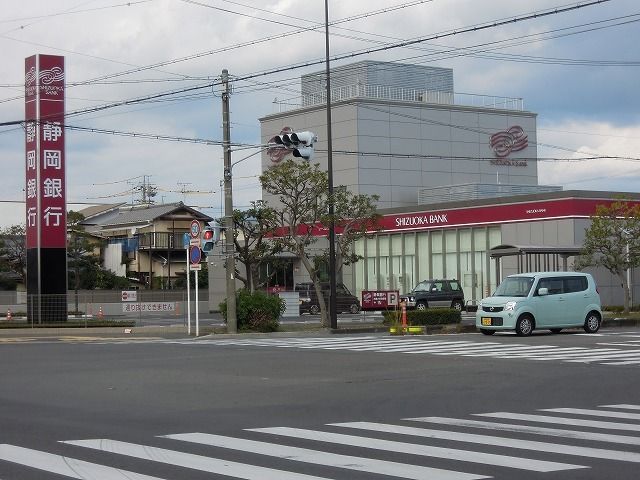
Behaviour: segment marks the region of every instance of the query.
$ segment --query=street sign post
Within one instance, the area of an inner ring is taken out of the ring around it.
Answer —
[[[196,238],[200,237],[201,231],[201,225],[199,221],[197,220],[193,220],[191,221],[190,230],[190,235],[192,238]]]
[[[201,250],[199,246],[191,246],[189,252],[189,258],[192,265],[198,265],[200,262],[202,258],[202,254]]]
[[[202,258],[202,252],[199,246],[190,246],[189,251],[189,259],[191,263],[189,270],[194,271],[195,279],[195,315],[196,337],[200,336],[199,335],[199,308],[198,301],[199,303],[198,288],[198,272],[201,268],[200,262]],[[199,226],[199,222],[193,221],[191,231],[192,237],[194,230],[194,224],[197,223],[197,230],[198,236],[200,233]]]

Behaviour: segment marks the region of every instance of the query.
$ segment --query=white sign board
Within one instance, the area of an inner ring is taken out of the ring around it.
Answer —
[[[176,309],[175,302],[142,302],[134,304],[122,304],[122,310],[124,313],[129,312],[175,312]]]
[[[137,290],[132,290],[130,291],[122,291],[122,301],[125,302],[136,302],[137,300]]]
[[[198,271],[202,270],[202,265],[200,264],[190,264],[190,271]]]

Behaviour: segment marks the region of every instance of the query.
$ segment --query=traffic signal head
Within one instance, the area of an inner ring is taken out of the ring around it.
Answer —
[[[317,136],[313,132],[307,131],[301,132],[293,132],[288,135],[290,142],[297,146],[297,145],[301,144],[309,146],[313,144],[317,140]]]
[[[202,251],[207,252],[211,251],[216,243],[217,243],[220,237],[220,227],[216,225],[213,227],[207,226],[203,228],[201,237]]]
[[[304,131],[302,132],[292,132],[280,134],[272,138],[271,142],[289,150],[293,153],[293,156],[310,160],[314,154],[313,143],[317,141],[317,135],[309,131]]]

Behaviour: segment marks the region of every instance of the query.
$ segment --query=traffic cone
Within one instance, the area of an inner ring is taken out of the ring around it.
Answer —
[[[98,317],[98,318],[102,319],[104,315],[103,312],[102,306],[99,307],[99,308],[98,315],[97,313]]]
[[[7,321],[8,321],[12,320],[12,314],[11,309],[8,309],[7,312],[6,317]]]
[[[406,303],[404,302],[402,302],[402,322],[403,330],[406,330],[407,328],[407,314]]]

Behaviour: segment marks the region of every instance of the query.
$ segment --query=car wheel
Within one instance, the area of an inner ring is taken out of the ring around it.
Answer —
[[[416,310],[426,310],[428,307],[426,303],[422,301],[416,303]]]
[[[462,311],[463,306],[462,302],[458,300],[454,300],[452,303],[452,308],[459,311]]]
[[[532,317],[528,315],[523,315],[517,320],[515,329],[517,336],[529,336],[532,332],[534,328],[534,321]]]
[[[360,306],[357,304],[351,304],[349,309],[351,314],[357,314],[360,310]]]
[[[320,311],[320,309],[319,305],[311,305],[309,308],[309,313],[313,315],[317,315]]]
[[[563,330],[560,328],[551,328],[550,331],[555,334],[559,333]]]
[[[480,329],[480,331],[482,334],[490,336],[490,335],[494,335],[496,331],[494,330]]]
[[[586,333],[595,333],[599,330],[601,323],[601,319],[600,315],[596,312],[592,310],[586,317],[583,327]]]

